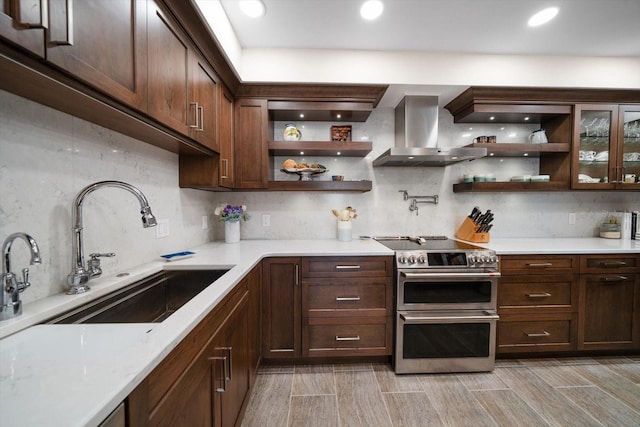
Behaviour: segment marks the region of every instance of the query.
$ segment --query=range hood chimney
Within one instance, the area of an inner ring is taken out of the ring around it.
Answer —
[[[385,166],[406,167],[410,166],[433,167],[440,167],[467,160],[471,160],[486,156],[488,151],[484,148],[437,148],[438,132],[438,98],[433,96],[405,96],[395,109],[395,146],[382,154],[373,161],[373,166]]]

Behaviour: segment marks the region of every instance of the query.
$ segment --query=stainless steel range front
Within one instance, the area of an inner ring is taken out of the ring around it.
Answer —
[[[395,251],[396,267],[396,331],[394,357],[395,373],[475,372],[493,370],[495,363],[496,326],[498,318],[496,310],[498,267],[498,261],[495,252],[469,243],[448,239],[442,236],[400,237],[384,236],[375,239]]]

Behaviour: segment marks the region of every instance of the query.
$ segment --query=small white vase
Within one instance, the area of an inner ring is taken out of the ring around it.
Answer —
[[[240,240],[240,222],[238,221],[236,222],[225,222],[225,243],[238,243]]]
[[[352,225],[351,221],[338,221],[337,232],[337,237],[338,241],[348,242],[352,240]]]

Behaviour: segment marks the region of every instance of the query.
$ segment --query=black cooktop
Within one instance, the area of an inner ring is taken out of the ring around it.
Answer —
[[[395,251],[404,250],[439,251],[466,250],[485,249],[470,243],[449,239],[445,236],[379,236],[373,238],[387,247]]]

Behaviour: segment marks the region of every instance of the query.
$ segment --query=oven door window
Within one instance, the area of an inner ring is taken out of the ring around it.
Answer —
[[[489,356],[490,350],[490,342],[491,322],[486,322],[476,323],[408,324],[403,324],[403,348],[402,358],[406,359],[453,358],[470,358],[474,357],[485,358]]]
[[[404,304],[443,304],[487,303],[491,302],[492,292],[492,281],[488,279],[487,280],[467,281],[439,281],[435,282],[427,281],[404,281]]]

